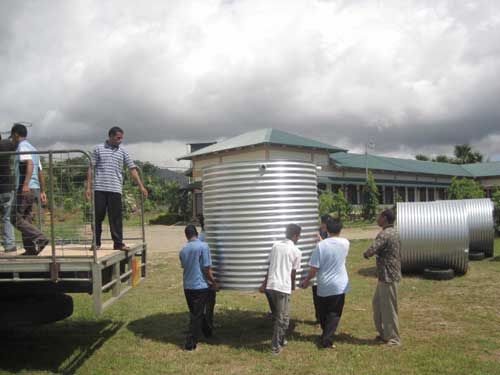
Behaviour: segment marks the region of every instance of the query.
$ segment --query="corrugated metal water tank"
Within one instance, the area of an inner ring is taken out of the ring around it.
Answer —
[[[302,252],[302,269],[306,270],[310,256],[316,245],[316,235],[318,228],[318,210],[317,169],[315,164],[296,161],[257,161],[253,162],[230,163],[204,168],[203,173],[203,203],[206,228],[206,238],[211,250],[214,273],[222,288],[233,289],[253,290],[259,287],[266,275],[269,254],[274,242],[285,238],[285,228],[287,224],[296,223],[302,227],[302,234],[298,246]]]
[[[469,252],[484,252],[487,257],[492,257],[494,254],[494,238],[495,234],[494,227],[494,205],[491,199],[487,198],[482,199],[468,199],[442,202],[450,202],[466,210],[468,214],[469,238]]]
[[[409,202],[397,204],[397,226],[401,241],[401,264],[403,272],[411,272],[420,271],[428,267],[450,268],[460,274],[465,274],[468,267],[469,236],[468,217],[467,210],[454,202],[446,201],[438,201],[436,202]]]

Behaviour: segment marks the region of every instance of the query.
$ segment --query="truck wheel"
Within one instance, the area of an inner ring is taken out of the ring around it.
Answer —
[[[426,268],[423,273],[423,277],[426,279],[437,280],[448,280],[453,279],[455,274],[453,269],[448,269],[430,268]]]
[[[26,296],[11,296],[6,298],[0,299],[0,303],[2,307],[0,310],[0,321],[4,326],[0,325],[0,329],[8,328],[10,331],[14,328],[32,327],[50,323],[64,319],[72,315],[73,311],[73,302],[72,297],[61,293],[56,294],[38,294]]]
[[[485,253],[483,252],[470,252],[469,255],[469,260],[473,261],[477,261],[482,260],[485,258]]]

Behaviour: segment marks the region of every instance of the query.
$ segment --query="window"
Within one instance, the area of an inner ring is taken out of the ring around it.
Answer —
[[[418,188],[419,196],[419,201],[423,202],[427,201],[426,188],[420,187],[422,188]]]
[[[408,201],[411,202],[415,202],[415,189],[413,187],[409,187],[408,190]]]
[[[435,201],[435,189],[433,188],[429,188],[428,191],[428,195],[429,201]]]
[[[399,199],[401,199],[401,201],[405,202],[407,201],[406,192],[406,188],[404,187],[398,187],[397,190],[397,194],[399,195]]]
[[[357,205],[358,203],[357,187],[354,185],[348,185],[347,188],[347,200],[350,204]]]
[[[393,187],[387,186],[385,188],[385,204],[394,204],[394,191]]]

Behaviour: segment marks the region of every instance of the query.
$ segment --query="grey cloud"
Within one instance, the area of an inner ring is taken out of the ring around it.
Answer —
[[[500,133],[500,114],[500,5],[492,1],[460,2],[453,1],[319,2],[285,1],[240,1],[188,1],[150,2],[147,8],[134,1],[80,3],[52,2],[3,2],[0,7],[0,123],[5,124],[21,119],[36,122],[32,133],[40,145],[48,146],[55,143],[91,144],[101,140],[110,126],[117,124],[125,129],[128,143],[213,140],[261,127],[275,127],[350,148],[358,148],[369,139],[377,143],[377,152],[389,153],[401,150],[412,154],[424,149],[448,149],[454,144],[468,142],[485,145],[484,153],[496,153],[495,145],[484,140]]]

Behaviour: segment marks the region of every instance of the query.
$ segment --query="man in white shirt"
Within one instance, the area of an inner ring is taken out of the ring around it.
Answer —
[[[269,257],[269,266],[267,274],[260,288],[260,291],[267,294],[272,302],[274,327],[272,341],[272,352],[275,356],[281,353],[283,346],[288,345],[285,336],[289,323],[290,296],[295,287],[296,270],[300,269],[301,259],[301,252],[296,245],[300,237],[301,227],[295,224],[289,224],[286,228],[286,240],[277,242],[274,244]]]
[[[347,239],[339,237],[342,227],[342,223],[339,219],[329,218],[327,224],[328,238],[319,242],[311,257],[309,274],[302,283],[302,288],[307,288],[311,279],[317,277],[318,290],[317,288],[320,321],[322,332],[320,339],[320,343],[322,347],[335,349],[333,342],[333,338],[340,321],[343,309],[345,299],[345,295],[350,289],[349,280],[346,268],[346,260],[349,250],[350,244]]]

